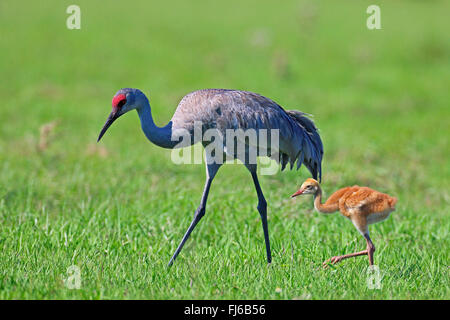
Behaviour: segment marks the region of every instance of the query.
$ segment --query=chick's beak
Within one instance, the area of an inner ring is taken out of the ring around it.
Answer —
[[[113,110],[108,117],[99,135],[97,142],[101,141],[100,140],[107,130],[115,120],[119,117],[120,117],[119,113],[117,110]]]
[[[291,195],[291,198],[293,198],[302,194],[303,192],[302,188],[301,190],[300,188],[298,191]]]

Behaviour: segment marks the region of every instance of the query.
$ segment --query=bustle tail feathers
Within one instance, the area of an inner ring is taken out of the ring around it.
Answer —
[[[315,179],[321,180],[322,171],[321,166],[324,151],[323,150],[323,145],[317,128],[312,120],[307,117],[305,113],[295,110],[286,110],[286,112],[295,122],[299,126],[298,130],[300,130],[303,136],[303,140],[297,154],[294,159],[289,159],[289,155],[285,154],[280,154],[280,161],[282,165],[282,171],[289,160],[291,164],[291,169],[294,162],[297,161],[297,171],[303,162]]]

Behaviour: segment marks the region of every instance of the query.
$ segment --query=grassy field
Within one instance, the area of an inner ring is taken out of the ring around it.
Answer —
[[[0,4],[0,92],[3,103],[0,112],[0,299],[449,299],[450,157],[449,139],[450,133],[450,54],[448,1],[377,1],[381,8],[382,30],[366,29],[366,8],[374,1],[290,1],[263,3],[259,1],[188,1],[164,4],[160,1],[21,1],[3,0]],[[324,143],[323,186],[326,195],[345,185],[366,185],[398,197],[397,211],[386,221],[370,228],[376,249],[375,261],[382,273],[381,289],[371,290],[366,285],[367,258],[355,258],[323,271],[321,263],[332,256],[365,248],[365,242],[349,221],[337,214],[326,216],[313,212],[311,199],[288,198],[309,175],[305,168],[260,178],[268,204],[270,236],[274,263],[266,265],[263,235],[251,178],[243,166],[229,165],[222,168],[213,184],[205,216],[171,269],[165,267],[191,220],[200,199],[205,176],[203,165],[174,165],[169,152],[150,144],[143,135],[135,112],[119,119],[98,145],[95,140],[110,110],[112,95],[121,87],[138,87],[150,96],[154,118],[159,126],[168,122],[183,94],[202,88],[237,88],[261,93],[289,109],[296,109],[313,114]],[[81,7],[81,30],[66,29],[66,6],[75,3]],[[81,289],[71,291],[63,283],[71,264],[81,269]]]

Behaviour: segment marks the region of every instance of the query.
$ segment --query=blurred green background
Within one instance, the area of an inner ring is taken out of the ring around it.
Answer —
[[[3,103],[0,112],[0,299],[126,298],[136,299],[374,299],[390,298],[415,299],[449,299],[449,135],[450,29],[448,1],[178,1],[0,1],[0,93]],[[327,217],[314,212],[309,199],[290,201],[289,196],[309,174],[305,169],[260,178],[269,206],[269,231],[273,249],[273,264],[267,267],[256,197],[248,172],[241,166],[225,166],[214,181],[206,214],[171,270],[164,268],[191,219],[200,199],[204,180],[204,165],[177,166],[170,161],[170,152],[150,144],[142,133],[137,115],[129,114],[115,123],[99,145],[95,140],[110,111],[113,93],[123,87],[138,87],[149,96],[156,124],[167,124],[180,99],[188,92],[204,88],[229,88],[253,91],[273,99],[287,109],[297,109],[313,115],[324,142],[323,187],[327,194],[349,184],[367,185],[400,198],[396,211],[388,220],[370,229],[376,247],[375,260],[383,275],[381,290],[366,288],[366,258],[350,260],[324,271],[320,263],[331,256],[364,248],[364,241],[351,224],[337,214]],[[66,29],[67,7],[73,3],[81,7],[81,30]],[[372,3],[381,6],[381,30],[366,29],[367,9]],[[82,284],[79,290],[69,290],[64,283],[70,265],[81,268]]]

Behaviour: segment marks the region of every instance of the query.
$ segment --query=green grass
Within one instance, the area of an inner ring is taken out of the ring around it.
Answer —
[[[448,9],[448,1],[378,1],[381,7],[382,30],[369,31],[366,27],[366,7],[374,1],[299,1],[262,3],[258,1],[198,1],[173,3],[78,1],[21,2],[5,0],[0,3],[0,98],[0,298],[5,299],[440,299],[449,299],[449,216],[450,188],[449,107],[450,53]],[[182,96],[191,90],[214,87],[245,89],[266,95],[289,109],[297,109],[313,114],[322,136],[325,148],[323,186],[326,194],[350,184],[366,185],[398,197],[397,211],[386,221],[370,228],[376,248],[375,261],[383,275],[381,290],[369,290],[366,284],[367,258],[350,259],[326,271],[320,268],[322,261],[334,255],[363,249],[366,245],[351,223],[337,214],[328,216],[313,212],[311,199],[289,200],[289,196],[309,174],[305,169],[260,178],[268,202],[270,235],[273,251],[273,263],[267,267],[256,196],[249,174],[242,166],[229,165],[222,168],[213,184],[206,214],[170,271],[166,265],[186,229],[199,202],[204,182],[203,165],[177,166],[170,161],[170,152],[152,145],[143,137],[136,114],[124,115],[108,132],[99,146],[95,140],[109,112],[112,95],[121,87],[137,87],[149,94],[156,123],[162,125],[169,120]],[[82,9],[82,30],[66,30],[66,6],[76,2]],[[81,290],[66,289],[63,280],[70,265],[80,266],[82,279]],[[46,149],[38,152],[41,125],[59,120]]]

